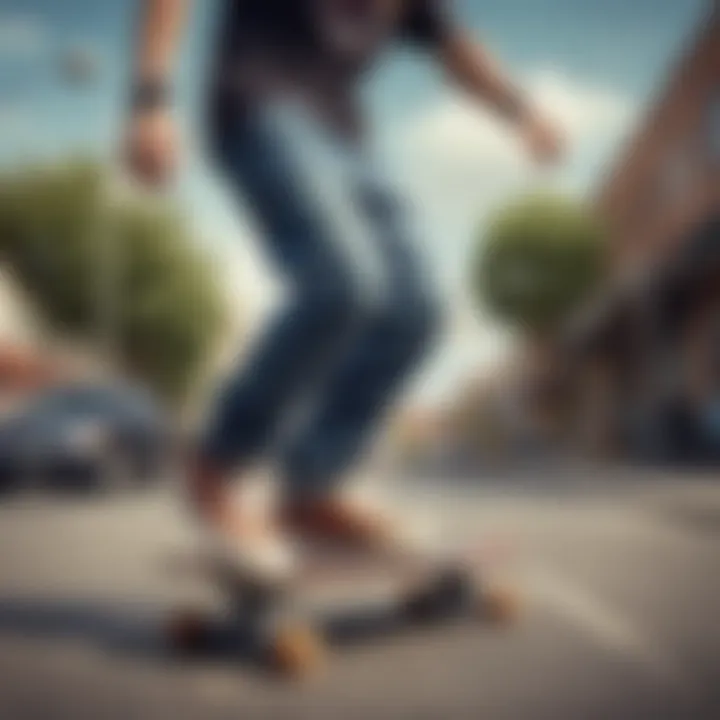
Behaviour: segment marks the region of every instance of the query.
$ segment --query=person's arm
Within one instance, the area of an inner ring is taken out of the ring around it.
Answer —
[[[187,0],[142,0],[143,10],[137,42],[135,60],[135,82],[137,86],[147,83],[168,83],[173,70],[187,9]]]
[[[451,79],[473,97],[480,100],[505,119],[515,123],[530,111],[530,104],[523,94],[514,84],[485,47],[461,31],[456,31],[449,35],[437,50],[443,67]]]
[[[143,0],[140,20],[133,61],[134,68],[130,104],[128,136],[126,152],[128,167],[135,176],[142,181],[153,184],[161,183],[171,175],[177,163],[177,139],[170,104],[172,77],[186,15],[188,0]]]
[[[437,47],[437,57],[451,79],[473,97],[482,102],[519,130],[536,160],[540,162],[552,162],[558,159],[561,151],[560,137],[554,126],[535,108],[527,96],[511,81],[485,47],[460,30],[453,30],[444,35]]]
[[[401,27],[402,34],[406,39],[432,53],[438,60],[452,80],[467,91],[471,96],[489,107],[513,124],[524,139],[535,159],[541,162],[551,162],[558,159],[561,149],[559,135],[551,123],[536,109],[525,95],[508,77],[486,49],[466,33],[453,16],[451,0],[415,0],[408,8]]]

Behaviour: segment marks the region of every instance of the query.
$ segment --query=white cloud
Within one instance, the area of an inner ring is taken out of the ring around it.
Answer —
[[[421,116],[400,130],[400,152],[399,161],[404,172],[422,192],[430,192],[443,200],[445,206],[455,208],[478,197],[495,197],[517,189],[517,185],[532,176],[531,169],[517,142],[503,125],[468,100],[454,94],[444,96]],[[587,86],[563,74],[550,70],[542,70],[528,78],[527,86],[538,107],[555,119],[567,137],[569,148],[568,169],[572,169],[575,158],[587,155],[588,148],[611,145],[627,127],[632,114],[632,107],[627,99],[609,90]]]
[[[46,29],[40,20],[34,16],[14,15],[0,15],[0,56],[23,58],[31,57],[41,52],[46,43]]]
[[[625,129],[634,114],[634,105],[628,98],[609,89],[586,84],[563,73],[548,68],[533,74],[529,79],[528,87],[535,101],[560,122],[565,127],[571,138],[579,141],[591,139],[598,133],[605,135],[614,134]]]

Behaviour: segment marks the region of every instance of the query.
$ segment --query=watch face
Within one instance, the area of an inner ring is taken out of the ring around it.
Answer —
[[[400,17],[403,4],[401,0],[314,0],[315,6],[316,20],[322,42],[333,52],[346,59],[359,59],[374,51],[391,35]]]

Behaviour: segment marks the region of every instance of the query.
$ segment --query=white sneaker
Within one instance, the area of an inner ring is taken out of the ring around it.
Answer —
[[[219,529],[205,528],[204,547],[213,561],[226,565],[241,577],[251,582],[267,585],[284,584],[290,580],[296,566],[294,548],[277,532],[248,533],[244,538],[242,532],[232,534]]]
[[[295,555],[293,546],[283,535],[273,521],[275,514],[275,488],[271,474],[263,469],[249,475],[244,475],[233,495],[228,512],[229,520],[226,527],[203,523],[201,528],[203,546],[214,561],[224,563],[240,576],[254,582],[265,584],[277,584],[289,581],[295,567]]]

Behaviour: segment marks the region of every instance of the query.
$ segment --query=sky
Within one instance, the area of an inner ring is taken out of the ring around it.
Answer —
[[[490,212],[520,193],[546,185],[582,196],[590,195],[659,90],[684,46],[700,24],[709,0],[456,0],[457,15],[473,34],[487,44],[567,134],[569,151],[566,163],[551,173],[538,173],[525,159],[518,144],[495,120],[450,89],[428,59],[402,50],[389,56],[368,81],[365,90],[379,148],[389,173],[416,208],[418,244],[435,272],[434,279],[450,308],[446,335],[413,385],[413,394],[431,403],[501,358],[509,346],[508,339],[476,310],[467,293],[467,263]],[[0,0],[0,167],[90,152],[113,160],[122,127],[137,0]],[[231,198],[205,163],[197,140],[204,73],[211,54],[220,0],[196,0],[178,71],[178,104],[187,144],[187,164],[171,193],[180,202],[204,247],[218,258],[225,274],[221,279],[238,317],[258,328],[277,301],[278,289],[259,249],[252,221],[236,198]],[[97,59],[98,80],[89,86],[69,86],[58,71],[57,57],[80,47]]]

